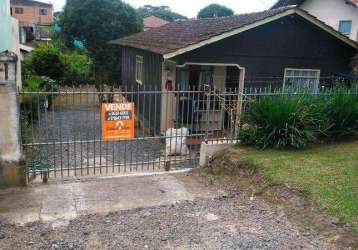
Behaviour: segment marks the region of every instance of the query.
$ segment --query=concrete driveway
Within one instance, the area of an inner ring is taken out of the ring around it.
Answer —
[[[17,249],[26,250],[38,249],[65,250],[81,249],[86,250],[119,249],[256,249],[337,249],[325,241],[317,232],[300,228],[290,223],[282,211],[259,199],[254,199],[244,193],[227,194],[221,191],[221,187],[208,186],[204,180],[189,174],[172,175],[166,174],[158,176],[134,177],[81,181],[77,182],[31,186],[27,188],[0,190],[0,249],[9,250]]]
[[[45,184],[35,184],[25,188],[13,188],[0,190],[0,219],[5,219],[9,222],[14,224],[23,225],[27,223],[39,221],[49,223],[54,227],[63,225],[68,223],[68,221],[82,215],[93,214],[102,214],[122,210],[127,210],[135,208],[156,206],[172,204],[180,201],[187,200],[191,201],[197,198],[213,197],[222,191],[212,191],[203,184],[195,182],[189,178],[183,178],[184,174],[175,175],[167,174],[153,176],[132,177],[92,179],[73,182],[65,182]]]

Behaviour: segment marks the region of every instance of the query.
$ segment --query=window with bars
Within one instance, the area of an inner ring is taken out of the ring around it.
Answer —
[[[142,56],[137,55],[136,58],[136,79],[137,83],[142,84],[143,84],[144,77],[144,73],[143,69],[144,65],[144,61]]]
[[[298,69],[286,68],[285,70],[284,81],[284,85],[283,87],[287,89],[288,88],[295,90],[304,90],[306,89],[314,91],[318,90],[320,74],[320,70],[316,69]]]

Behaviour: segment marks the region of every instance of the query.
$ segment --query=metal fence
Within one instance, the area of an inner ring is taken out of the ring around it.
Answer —
[[[18,94],[21,101],[21,122],[22,144],[26,159],[26,171],[29,179],[38,178],[54,178],[75,177],[97,175],[107,175],[130,172],[148,172],[175,169],[190,168],[196,166],[199,155],[200,144],[204,141],[232,141],[237,138],[238,128],[238,94],[236,90],[215,90],[210,88],[190,89],[171,91],[163,91],[155,89],[144,89],[140,90],[126,89],[99,92],[87,87],[50,92],[22,92]],[[134,103],[134,137],[129,139],[103,140],[103,123],[101,107],[101,103]]]

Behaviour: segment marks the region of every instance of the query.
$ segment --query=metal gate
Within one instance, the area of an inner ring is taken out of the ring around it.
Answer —
[[[219,91],[208,88],[171,91],[163,91],[154,89],[132,90],[96,91],[94,87],[87,87],[61,89],[61,91],[47,92],[23,92],[19,93],[21,104],[21,121],[22,147],[26,157],[26,172],[29,179],[40,179],[104,175],[133,172],[153,172],[176,169],[191,168],[196,166],[199,155],[200,144],[204,141],[213,140],[235,140],[237,132],[237,91]],[[100,107],[102,103],[127,103],[134,102],[135,136],[131,139],[127,139],[108,141],[103,140],[101,132],[102,124]],[[173,129],[187,128],[182,130]]]

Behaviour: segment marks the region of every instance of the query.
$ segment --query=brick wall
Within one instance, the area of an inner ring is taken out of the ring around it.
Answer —
[[[11,12],[13,17],[19,20],[20,24],[24,25],[29,24],[27,25],[38,24],[49,24],[53,22],[53,8],[48,6],[35,5],[31,6],[21,5],[15,5],[11,4]],[[46,15],[40,15],[40,10],[45,8],[47,12]],[[22,8],[22,13],[16,13],[15,8]]]

